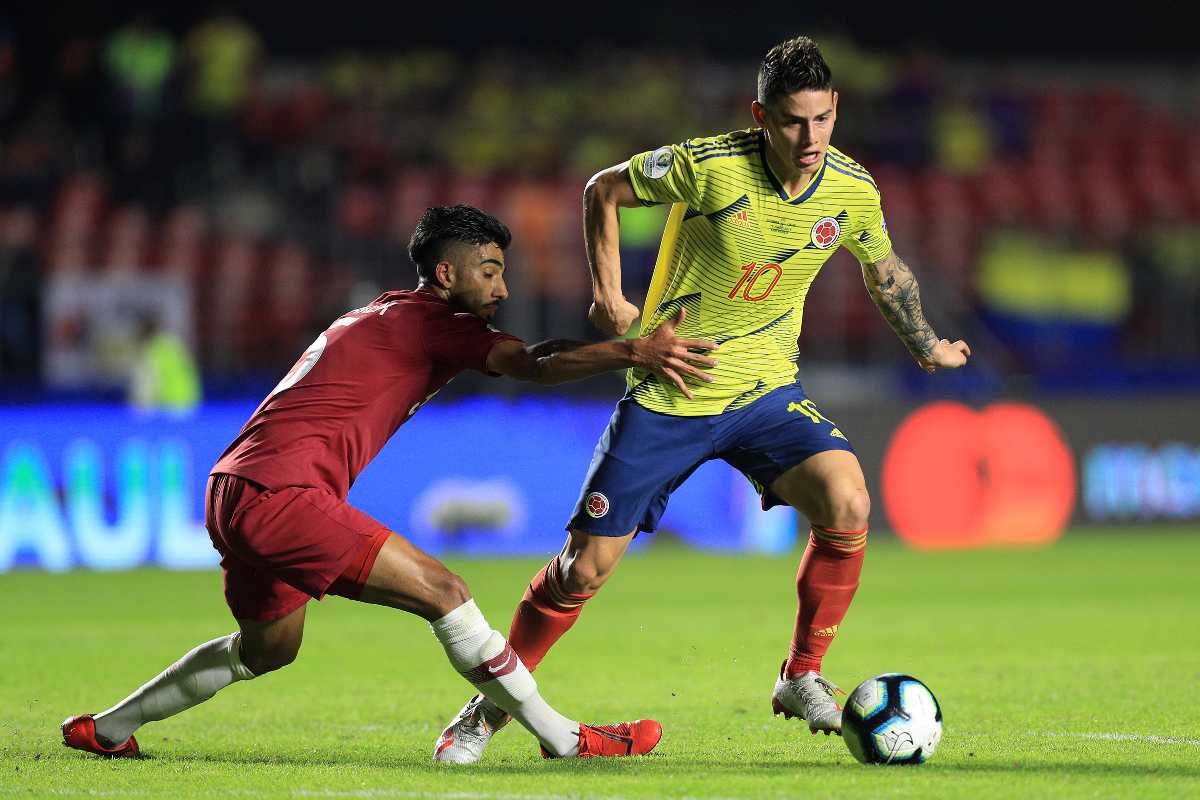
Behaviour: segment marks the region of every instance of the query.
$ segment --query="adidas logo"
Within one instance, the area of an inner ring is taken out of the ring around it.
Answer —
[[[831,638],[835,636],[838,631],[839,627],[838,625],[833,625],[814,631],[811,635],[822,637],[827,637]]]

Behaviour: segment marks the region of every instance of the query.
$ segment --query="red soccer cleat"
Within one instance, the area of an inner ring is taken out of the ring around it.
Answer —
[[[650,753],[661,739],[662,731],[661,725],[653,720],[634,720],[636,721],[609,725],[588,725],[580,722],[578,758],[630,756]],[[541,750],[543,757],[547,759],[554,758],[543,746]]]
[[[96,733],[94,718],[90,713],[67,718],[62,724],[63,741],[65,746],[112,758],[128,757],[134,758],[139,756],[140,750],[135,738],[131,736],[127,741],[116,747],[107,747],[100,743]]]

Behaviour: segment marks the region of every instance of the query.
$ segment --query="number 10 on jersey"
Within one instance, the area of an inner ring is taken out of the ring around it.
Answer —
[[[727,296],[731,299],[736,299],[740,291],[742,299],[752,302],[761,301],[771,293],[781,278],[783,271],[781,265],[774,263],[765,263],[760,265],[756,262],[752,262],[741,267],[743,275]],[[765,286],[759,287],[763,282]]]

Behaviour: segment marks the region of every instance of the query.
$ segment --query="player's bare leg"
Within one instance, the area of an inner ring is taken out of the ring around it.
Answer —
[[[547,652],[575,623],[585,603],[600,589],[615,570],[633,540],[634,532],[618,537],[592,535],[574,530],[569,532],[563,550],[534,576],[514,614],[509,636],[511,644],[531,670],[535,670]]]
[[[579,531],[570,531],[562,550],[534,576],[515,612],[509,634],[509,643],[530,671],[534,670],[548,651],[575,623],[585,602],[595,594],[616,568],[633,538],[634,532],[622,537],[595,536]],[[450,737],[458,744],[452,756],[460,763],[472,763],[480,759],[492,735],[508,723],[509,717],[500,707],[482,695],[475,695],[459,712],[444,731],[440,743]]]
[[[835,636],[858,587],[866,543],[870,503],[861,467],[853,452],[834,450],[814,455],[781,476],[770,487],[773,492],[807,517],[812,524],[811,536],[797,574],[798,609],[790,653],[782,667],[771,699],[774,713],[805,718],[812,732],[841,733],[841,713],[833,694],[839,689],[820,675],[822,659]]]
[[[122,757],[137,756],[139,751],[134,732],[145,723],[165,719],[207,700],[231,683],[252,678],[281,668],[294,661],[302,642],[305,607],[301,607],[279,619],[266,622],[238,620],[240,631],[199,645],[116,705],[96,715],[78,715],[63,722],[64,743],[68,746],[105,756]]]
[[[579,757],[642,754],[653,748],[661,734],[661,728],[654,721],[642,721],[601,729],[575,722],[555,711],[540,695],[531,674],[502,635],[490,627],[472,599],[466,584],[439,562],[399,536],[392,536],[381,549],[360,597],[363,601],[411,611],[427,619],[454,667],[499,709],[515,718],[540,740],[544,757]],[[445,761],[471,761],[457,756],[465,745],[448,729],[437,745],[434,758]]]

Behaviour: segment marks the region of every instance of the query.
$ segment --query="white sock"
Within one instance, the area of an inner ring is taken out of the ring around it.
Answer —
[[[532,676],[501,634],[490,627],[472,599],[430,624],[432,630],[443,646],[452,665],[485,696],[527,728],[553,755],[572,757],[578,754],[578,724],[557,712],[540,695]]]
[[[208,699],[221,689],[236,681],[252,679],[256,676],[241,662],[239,649],[241,633],[234,633],[199,645],[115,706],[95,716],[96,733],[113,745],[123,743],[144,723],[167,718]]]

